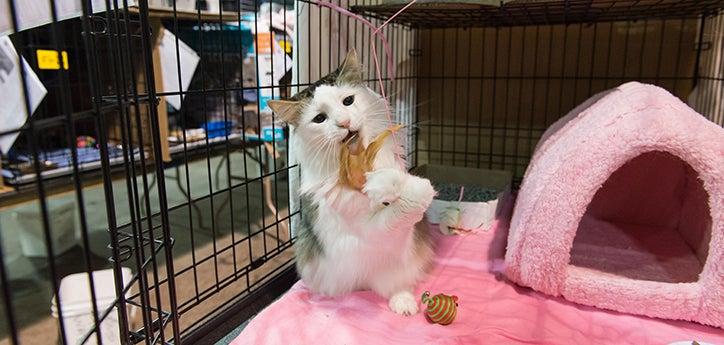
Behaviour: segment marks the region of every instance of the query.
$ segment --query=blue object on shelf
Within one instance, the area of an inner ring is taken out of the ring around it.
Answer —
[[[253,133],[244,133],[244,140],[249,141],[261,141],[265,142],[280,141],[284,141],[286,138],[286,132],[284,127],[278,126],[264,126],[261,131],[261,135]]]
[[[268,109],[268,101],[273,99],[272,98],[270,94],[269,96],[264,95],[260,95],[259,98],[259,110],[260,108],[263,112],[264,111]]]
[[[267,126],[262,128],[262,134],[261,139],[268,142],[275,141],[283,141],[285,138],[284,131],[283,127],[278,126],[270,127],[272,126]]]
[[[203,128],[204,128],[206,132],[209,139],[213,138],[226,136],[231,134],[231,130],[234,126],[233,122],[229,121],[210,121],[205,124]]]

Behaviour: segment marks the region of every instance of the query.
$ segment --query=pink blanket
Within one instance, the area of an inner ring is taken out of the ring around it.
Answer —
[[[253,319],[242,333],[233,341],[232,345],[253,344],[351,344],[535,344],[667,344],[675,342],[696,340],[701,343],[724,344],[724,335],[721,330],[683,321],[666,321],[617,313],[574,304],[559,298],[553,298],[512,284],[501,279],[499,273],[507,235],[508,221],[500,221],[490,231],[466,236],[445,237],[437,235],[439,246],[434,268],[429,278],[418,286],[418,295],[427,290],[433,293],[455,294],[460,297],[457,319],[449,326],[429,324],[421,313],[412,317],[399,316],[388,310],[386,301],[370,292],[358,292],[335,298],[321,297],[312,293],[299,281],[291,290]]]

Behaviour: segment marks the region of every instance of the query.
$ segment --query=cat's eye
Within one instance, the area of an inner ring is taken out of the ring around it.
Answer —
[[[321,114],[317,114],[312,120],[312,122],[317,123],[321,123],[325,121],[328,118],[326,114],[324,113],[319,113]]]
[[[343,105],[348,106],[350,106],[354,101],[354,95],[350,95],[343,99]]]

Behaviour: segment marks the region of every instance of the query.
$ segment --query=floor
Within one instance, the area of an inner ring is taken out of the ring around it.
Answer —
[[[216,345],[227,345],[229,344],[242,332],[249,322],[250,321],[247,321],[231,332],[227,335],[225,336],[216,343]]]
[[[286,263],[293,257],[291,250],[285,250],[249,275],[249,280],[234,272],[267,253],[272,253],[279,244],[290,239],[285,221],[273,226],[277,219],[288,215],[287,175],[281,173],[270,179],[272,199],[279,211],[276,216],[264,204],[262,179],[214,195],[213,199],[207,196],[227,186],[226,166],[222,165],[220,179],[215,178],[214,171],[221,162],[222,155],[207,160],[203,158],[190,163],[188,168],[191,200],[197,200],[187,207],[188,200],[177,183],[177,176],[181,175],[181,188],[186,189],[186,167],[166,169],[166,186],[169,209],[169,227],[174,241],[173,252],[175,273],[195,265],[196,269],[189,269],[176,277],[176,294],[182,311],[181,328],[185,329],[247,288],[248,284],[261,280],[269,271]],[[50,316],[50,304],[53,294],[47,258],[30,256],[44,253],[37,201],[0,209],[0,228],[17,323],[20,330],[20,341],[24,344],[48,344],[48,334],[58,334],[57,321]],[[57,276],[62,277],[85,270],[82,248],[76,239],[80,231],[79,218],[74,216],[75,195],[70,193],[48,199],[52,228],[59,254],[55,257]],[[102,185],[84,188],[83,194],[90,241],[91,260],[94,270],[109,268],[110,251],[107,246],[110,240],[107,231],[106,204]],[[131,220],[126,180],[118,180],[113,183],[116,218],[119,225],[127,223]],[[231,154],[231,170],[233,175],[244,175],[244,156],[239,153]],[[0,309],[0,345],[9,343],[5,310]],[[260,176],[261,169],[252,161],[247,159],[247,177],[251,179]],[[158,197],[155,186],[148,200],[152,214],[158,212]],[[159,292],[162,308],[168,308],[168,295],[165,284],[161,284]],[[159,279],[163,280],[166,274],[162,254],[157,263],[159,267]],[[135,267],[132,259],[124,262],[124,266]],[[154,227],[161,223],[159,217],[153,217]],[[258,234],[244,240],[250,232]],[[206,257],[216,258],[199,263]],[[144,190],[139,177],[139,190]],[[277,161],[279,170],[284,162]],[[233,181],[232,185],[239,185],[241,181]],[[130,226],[120,229],[130,231]],[[155,278],[149,274],[149,281]],[[155,300],[153,292],[150,297]]]
[[[507,244],[509,221],[513,203],[509,202],[491,229],[458,236],[442,235],[436,226],[431,227],[436,247],[436,253],[430,273],[417,286],[415,296],[421,296],[424,291],[457,296],[456,316],[452,324],[445,326],[431,324],[422,312],[412,316],[403,316],[392,313],[384,299],[369,291],[358,291],[335,297],[318,296],[301,284],[296,284],[275,303],[259,313],[245,329],[236,345],[257,344],[275,345],[324,343],[353,345],[386,344],[612,344],[620,345],[661,344],[693,344],[692,339],[701,344],[724,344],[724,333],[721,329],[690,322],[657,319],[620,313],[573,303],[558,297],[549,296],[515,284],[503,277],[505,249]]]

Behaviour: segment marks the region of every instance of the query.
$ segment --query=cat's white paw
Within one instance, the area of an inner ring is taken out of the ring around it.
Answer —
[[[362,192],[367,195],[371,202],[371,207],[377,207],[381,205],[387,206],[393,203],[399,199],[404,184],[408,177],[406,173],[402,171],[394,169],[379,169],[366,174],[366,182]]]
[[[404,197],[424,209],[428,208],[436,194],[436,192],[433,187],[430,180],[416,176],[410,176],[408,180]]]
[[[405,292],[400,292],[390,297],[388,304],[390,309],[396,313],[402,315],[409,316],[413,315],[417,313],[419,309],[417,301],[414,296],[410,292],[404,291]]]

